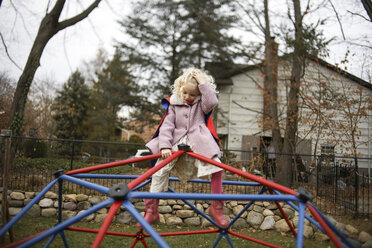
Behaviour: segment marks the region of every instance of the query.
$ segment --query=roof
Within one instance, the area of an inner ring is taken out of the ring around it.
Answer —
[[[217,85],[233,85],[231,77],[262,67],[262,63],[251,65],[235,64],[229,68],[223,67],[217,64],[210,63],[206,65],[206,66],[210,73],[215,77]],[[314,56],[308,55],[307,58],[314,62],[319,64],[343,76],[352,80],[360,85],[372,90],[372,84],[336,66],[329,63],[324,60]],[[285,59],[289,57],[289,54],[280,57],[281,59]]]

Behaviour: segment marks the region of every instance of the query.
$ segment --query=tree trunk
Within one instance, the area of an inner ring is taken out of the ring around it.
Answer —
[[[264,100],[269,106],[268,112],[269,112],[268,122],[271,127],[272,135],[272,140],[276,153],[276,160],[279,161],[280,156],[280,152],[282,149],[282,143],[280,130],[277,104],[278,102],[278,96],[277,89],[278,91],[277,58],[277,45],[274,40],[271,36],[270,25],[268,10],[268,0],[264,0],[265,26],[265,67],[264,96]],[[264,115],[264,123],[266,117]]]
[[[295,23],[295,36],[294,49],[292,61],[292,69],[290,81],[290,89],[288,99],[287,110],[286,127],[282,155],[279,159],[279,165],[278,178],[277,182],[287,187],[292,185],[293,181],[293,162],[295,157],[294,155],[296,151],[296,137],[298,121],[298,113],[299,91],[304,68],[304,64],[305,54],[303,45],[302,28],[302,20],[300,2],[299,0],[293,0]]]

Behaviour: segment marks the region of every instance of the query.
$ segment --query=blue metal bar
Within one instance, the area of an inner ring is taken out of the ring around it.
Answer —
[[[60,233],[60,234],[64,243],[65,248],[68,248],[69,247],[67,241],[66,237],[64,233],[64,231],[63,231],[61,232]]]
[[[184,202],[192,208],[198,213],[203,216],[203,217],[209,221],[214,225],[215,225],[215,226],[220,228],[218,224],[211,218],[209,216],[202,212],[198,209],[192,204],[188,201],[184,199],[182,201]],[[172,188],[168,187],[168,188],[171,192],[176,193]]]
[[[64,175],[60,176],[60,179],[63,179],[77,184],[91,189],[96,190],[102,193],[107,194],[108,194],[109,189],[106,187],[89,182],[75,178],[71,176],[67,175]]]
[[[82,173],[78,174],[70,175],[76,178],[93,178],[98,179],[96,178],[103,179],[134,179],[140,177],[137,175],[115,175],[99,174],[95,174]],[[224,180],[222,184],[229,185],[234,185],[255,186],[261,186],[261,184],[256,182],[233,181],[228,181]],[[194,179],[196,180],[188,180],[188,182],[203,183],[210,183],[210,181],[206,180],[198,179]],[[176,177],[169,177],[170,182],[171,181],[181,181]]]
[[[324,233],[324,231],[322,227],[320,226],[318,222],[313,219],[313,218],[306,214],[306,211],[305,213],[305,218],[310,222],[313,224],[320,230]],[[298,206],[293,203],[294,202],[288,201],[287,202],[288,206],[289,205],[298,212],[299,212],[299,210]],[[276,190],[273,189],[273,190],[277,195],[281,195],[281,193]],[[300,199],[296,200],[299,201],[299,200]]]
[[[235,248],[234,243],[233,245],[232,241],[227,233],[224,235],[224,236],[230,245],[230,247]]]
[[[250,201],[241,211],[240,213],[236,215],[232,221],[230,222],[228,227],[226,228],[228,229],[232,226],[241,215],[254,203],[254,201]],[[263,187],[258,194],[258,195],[262,195],[263,193],[267,191],[267,187]]]
[[[306,206],[303,202],[299,202],[299,211],[298,226],[297,235],[296,248],[301,248],[303,247],[303,243],[304,235],[303,237],[304,229],[304,219]]]
[[[148,180],[138,185],[131,190],[134,191],[135,191],[145,186],[151,182],[151,180]]]
[[[69,175],[76,178],[87,178],[104,179],[134,179],[140,176],[136,175],[122,175],[104,174],[94,174],[82,173],[78,173],[80,174]]]
[[[88,209],[84,212],[77,215],[63,222],[58,224],[52,228],[29,240],[17,247],[19,248],[24,248],[29,247],[33,245],[51,235],[59,232],[63,230],[69,226],[79,221],[89,215],[113,203],[115,201],[111,198],[108,199],[99,203]]]
[[[222,235],[224,234],[220,233],[212,247],[215,248],[218,244],[222,238],[224,236]]]
[[[33,205],[39,201],[50,188],[52,188],[57,181],[57,179],[56,179],[51,182],[34,198],[12,219],[0,230],[0,237],[1,237],[20,219]]]
[[[345,236],[345,235],[340,232],[327,218],[311,203],[307,203],[309,204],[314,208],[326,223],[341,239],[347,246],[344,247],[348,247],[352,248],[354,247],[350,242]]]
[[[53,237],[50,237],[50,238],[44,246],[42,247],[47,248],[48,248],[53,241],[57,235],[57,233],[56,233],[51,236]]]
[[[297,197],[293,195],[255,195],[249,194],[245,195],[227,194],[210,194],[188,193],[169,193],[163,192],[159,193],[143,192],[131,192],[128,194],[128,198],[134,198],[157,199],[179,199],[208,200],[218,200],[222,201],[227,200],[240,200],[247,201],[245,200],[262,201],[298,201]]]
[[[147,232],[156,243],[161,247],[166,247],[166,248],[170,247],[163,239],[152,227],[137,210],[129,200],[125,200],[122,204],[125,208],[141,225]]]
[[[58,182],[58,223],[62,222],[62,203],[63,199],[62,192],[63,180],[59,179]]]

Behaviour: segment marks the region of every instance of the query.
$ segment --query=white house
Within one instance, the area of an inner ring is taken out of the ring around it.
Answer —
[[[372,118],[371,114],[372,98],[372,85],[365,81],[320,59],[308,58],[305,62],[306,66],[300,89],[300,110],[297,149],[298,154],[316,154],[333,153],[337,156],[351,156],[353,152],[353,138],[354,136],[358,157],[372,157]],[[207,68],[215,78],[219,93],[219,103],[216,120],[215,118],[217,131],[222,140],[224,148],[230,150],[245,150],[251,151],[259,149],[260,140],[271,140],[271,130],[263,126],[264,96],[263,92],[264,82],[264,76],[261,64],[253,65],[236,65],[235,68],[222,69],[211,63]],[[284,129],[285,121],[287,97],[289,92],[290,64],[288,60],[281,58],[278,63],[277,73],[278,77],[278,109],[280,114],[281,126]],[[372,161],[365,159],[358,159],[358,167],[371,173]],[[250,159],[250,152],[237,152],[238,159]],[[312,157],[302,156],[303,160],[310,160]]]

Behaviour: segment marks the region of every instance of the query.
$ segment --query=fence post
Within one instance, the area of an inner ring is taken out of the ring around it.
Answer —
[[[74,169],[73,168],[74,153],[75,147],[75,143],[73,140],[72,145],[71,157],[70,166],[70,170]]]
[[[358,168],[358,161],[356,155],[354,156],[355,166],[355,175],[354,173],[355,177],[355,204],[356,212],[356,216],[358,216],[359,210],[359,185]]]
[[[4,158],[3,179],[3,183],[2,188],[3,186],[2,199],[2,227],[10,221],[9,209],[7,197],[8,189],[9,170],[10,164],[9,166],[10,160],[10,152],[11,144],[10,133],[7,133],[5,137],[5,147]],[[12,228],[10,228],[9,231],[9,237],[11,242],[14,242],[14,234]],[[1,239],[0,241],[1,245],[3,245],[5,241],[5,234]]]

